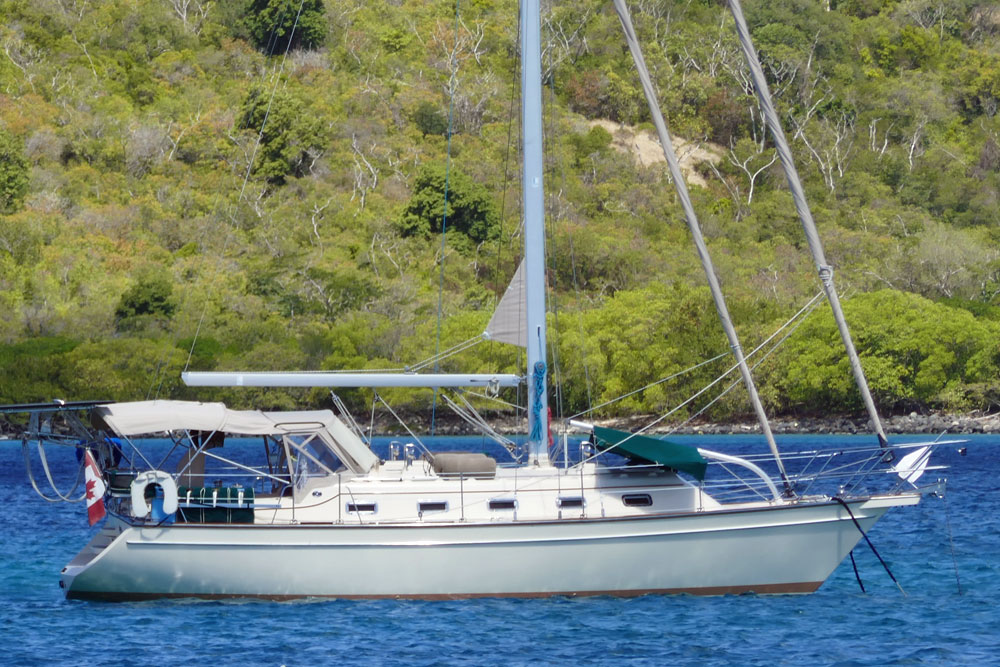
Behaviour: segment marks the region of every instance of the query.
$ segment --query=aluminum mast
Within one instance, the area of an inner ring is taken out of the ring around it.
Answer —
[[[522,71],[523,195],[526,286],[526,303],[529,455],[531,461],[543,465],[548,465],[548,421],[546,343],[545,266],[543,163],[540,9],[538,0],[521,0]]]

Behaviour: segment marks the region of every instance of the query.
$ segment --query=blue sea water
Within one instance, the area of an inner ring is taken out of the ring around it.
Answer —
[[[898,590],[862,542],[854,554],[868,593],[861,593],[848,559],[815,594],[804,596],[648,596],[626,600],[608,597],[525,600],[489,599],[448,602],[384,601],[306,601],[283,603],[253,601],[160,601],[137,603],[95,603],[64,600],[57,574],[91,536],[82,504],[48,504],[36,496],[25,475],[19,443],[0,443],[0,534],[5,552],[0,573],[0,665],[276,665],[361,664],[365,665],[680,664],[721,665],[821,664],[825,665],[996,664],[1000,659],[997,600],[1000,596],[1000,437],[970,435],[964,457],[956,447],[940,448],[933,462],[949,464],[946,499],[926,498],[919,506],[892,510],[869,535],[907,593]],[[730,452],[763,451],[760,439],[752,436],[690,436],[699,446]],[[808,436],[781,440],[784,450],[870,443],[858,436]],[[76,465],[71,452],[50,452],[58,483],[65,485]],[[421,564],[414,562],[413,574],[418,577]]]

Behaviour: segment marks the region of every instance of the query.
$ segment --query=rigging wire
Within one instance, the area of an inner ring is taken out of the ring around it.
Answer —
[[[153,393],[153,386],[157,386],[154,397],[158,397],[166,378],[161,375],[166,363],[167,349],[164,349],[156,370],[153,375],[146,397]],[[278,28],[283,22],[286,9],[283,4],[281,10],[271,30],[265,51],[268,55],[273,57],[278,35]],[[207,309],[207,301],[200,315],[183,370],[186,372],[189,368]],[[305,1],[301,0],[292,30],[289,36],[288,47],[291,45]],[[216,274],[231,238],[231,229],[224,241],[219,260],[216,266]],[[214,214],[218,212],[222,195],[217,192],[211,208]],[[258,146],[268,119],[265,115],[257,140]],[[246,184],[245,178],[237,204],[242,200]],[[288,52],[287,46],[281,64],[282,71]],[[247,179],[253,163],[252,156],[248,165]],[[241,129],[246,129],[251,119],[247,118],[246,122]],[[207,234],[207,230],[202,233],[203,239]],[[266,75],[262,70],[261,79]]]
[[[458,79],[457,74],[459,62],[457,57],[458,51],[460,12],[460,0],[456,0],[455,7],[454,36],[454,50],[450,57],[449,90],[450,95],[447,138],[445,180],[442,207],[442,222],[439,281],[435,353],[436,357],[440,351],[441,339],[444,277],[445,273],[447,221],[447,212],[452,152],[452,140],[454,124],[454,100]],[[437,399],[439,390],[435,386],[433,395],[430,430],[432,436],[435,432]],[[435,361],[434,366],[435,372],[439,371],[440,367],[439,362]]]
[[[571,416],[567,418],[571,420],[595,411],[648,389],[696,370],[712,363],[729,355],[728,351],[706,360],[648,384],[644,386],[595,406],[590,407],[586,410]]]
[[[404,371],[409,372],[417,371],[434,364],[436,373],[440,361],[444,359],[476,346],[486,339],[482,333],[478,335],[466,340],[413,365],[405,367]]]
[[[504,436],[492,428],[489,424],[462,393],[458,391],[456,395],[461,404],[450,398],[448,394],[442,392],[442,399],[459,417],[481,432],[484,439],[488,438],[504,447],[516,461],[522,456],[518,453],[518,445],[512,440]]]
[[[397,421],[409,434],[420,447],[428,456],[433,457],[430,451],[420,438],[413,432],[405,422],[393,409],[378,392],[374,392],[374,397],[377,401],[382,403],[389,412]]]
[[[596,409],[593,406],[592,385],[592,381],[589,370],[589,365],[587,357],[588,350],[584,349],[581,357],[583,367],[587,397],[587,409],[577,415],[590,414]],[[580,302],[580,292],[576,265],[575,248],[573,240],[572,232],[568,232],[568,238],[573,285],[578,306]],[[585,335],[583,324],[583,317],[578,317],[578,331],[582,344],[586,347],[588,338]],[[565,178],[565,171],[562,176]]]
[[[694,401],[739,368],[738,364],[733,364],[722,374],[673,408],[632,433],[626,438],[610,448],[596,453],[580,462],[585,463],[616,447],[632,437],[644,434],[655,426]],[[804,315],[811,311],[825,294],[821,292],[814,297],[794,315],[766,339],[743,357],[748,360],[760,351],[781,332],[795,322],[797,318],[802,318],[793,328],[780,339],[750,368],[754,369],[765,360],[793,333],[804,320]],[[713,405],[739,384],[739,381],[734,381],[709,403],[693,415],[670,430],[667,435],[674,433]]]
[[[516,57],[512,59],[510,90],[508,105],[507,137],[503,166],[503,182],[501,192],[500,230],[497,240],[496,262],[493,276],[495,304],[499,305],[505,290],[504,285],[510,281],[499,281],[505,241],[504,236],[504,224],[507,214],[507,199],[510,182],[510,159],[513,142],[512,136],[515,120],[520,123],[519,105],[520,99],[517,95],[520,58]],[[498,369],[499,365],[498,344],[492,340],[488,352],[488,366]],[[520,369],[522,361],[521,347],[516,347],[515,367]],[[510,244],[518,234],[519,223],[505,243]],[[521,24],[518,19],[516,29],[515,44],[519,44]],[[515,404],[519,397],[520,386],[515,388]],[[521,176],[519,170],[516,175]],[[517,268],[515,261],[515,273]]]
[[[814,309],[819,300],[823,297],[823,293],[819,292],[766,339],[745,356],[750,358],[767,345],[780,333],[797,321],[800,321],[774,345],[765,355],[762,359],[755,364],[754,368],[765,359],[791,335],[800,326],[802,318]],[[700,367],[711,363],[730,354],[726,352],[681,371],[593,407],[590,411],[583,411],[568,418],[573,419],[624,399],[637,393],[682,375],[695,370]],[[687,404],[705,390],[702,390],[666,414],[671,414]],[[724,373],[711,384],[716,383],[731,373],[735,365]],[[705,410],[707,406],[680,425],[686,424]]]
[[[553,288],[554,278],[548,281],[548,264],[546,260],[546,277],[545,286],[553,315],[553,335],[547,337],[547,343],[549,347],[552,361],[551,376],[556,405],[556,415],[560,420],[564,414],[563,401],[563,375],[558,350],[558,341],[560,328],[558,292]],[[543,134],[543,143],[553,143],[556,131],[554,76],[551,59],[551,50],[548,54],[551,71],[549,81],[549,104],[547,105],[548,131]],[[548,192],[546,204],[547,213],[544,217],[547,255],[551,256],[554,248],[555,228],[552,212],[552,193]],[[553,434],[549,430],[549,442],[553,443]],[[553,150],[542,153],[551,157]],[[560,169],[564,180],[566,170]],[[553,412],[550,404],[549,415]],[[559,166],[564,167],[560,159]]]
[[[516,411],[526,412],[527,407],[501,399],[497,396],[493,396],[475,391],[466,390],[466,393],[473,396],[498,403],[506,407],[514,409]]]
[[[245,193],[252,170],[270,115],[276,93],[282,82],[282,76],[304,5],[304,0],[300,0],[295,19],[277,71],[274,75],[274,83],[268,100],[268,104],[250,156],[236,203],[237,208],[245,200]],[[208,308],[207,299],[203,305],[184,367],[185,373],[189,368]],[[230,213],[230,225],[222,247],[213,277],[219,270],[229,244],[233,237],[235,222],[235,210]],[[284,7],[282,12],[272,28],[268,41],[268,56],[274,56],[273,49],[277,43],[277,34],[278,28],[284,16]],[[249,127],[250,118],[247,118],[244,128]],[[264,71],[260,79],[264,80]]]
[[[785,342],[797,329],[804,321],[804,316],[812,312],[825,294],[821,291],[781,327],[744,357],[748,360],[752,358],[780,333],[798,319],[798,322],[766,351],[760,359],[750,366],[750,370],[754,370]],[[728,385],[723,391],[687,419],[675,426],[669,433],[673,433],[704,413],[740,384],[739,379]],[[727,376],[739,367],[734,365],[715,381],[716,382]]]

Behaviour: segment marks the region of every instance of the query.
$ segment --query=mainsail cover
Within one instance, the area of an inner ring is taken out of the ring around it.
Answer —
[[[485,336],[488,339],[527,348],[525,325],[526,313],[526,295],[524,269],[523,260],[514,275],[485,330]]]

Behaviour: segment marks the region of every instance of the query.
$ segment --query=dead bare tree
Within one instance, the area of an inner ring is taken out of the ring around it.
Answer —
[[[19,27],[6,28],[3,40],[3,50],[12,64],[22,73],[23,77],[34,93],[35,89],[33,82],[35,75],[33,71],[35,65],[44,60],[42,51],[25,40]]]
[[[352,150],[354,154],[354,189],[350,201],[359,200],[358,214],[364,209],[367,193],[377,187],[378,183],[379,170],[372,164],[359,147],[356,133],[352,138]],[[373,142],[368,150],[372,152],[376,149],[377,145]]]
[[[543,33],[546,39],[542,47],[543,80],[548,80],[554,71],[564,62],[574,63],[589,51],[585,30],[594,13],[594,6],[581,6],[582,3],[567,3],[542,13]]]
[[[889,134],[895,125],[895,121],[890,121],[882,132],[881,145],[878,138],[879,129],[878,124],[884,119],[880,117],[872,120],[869,124],[869,148],[873,153],[877,153],[881,157],[884,155],[889,145]]]
[[[810,117],[802,120],[789,116],[795,127],[794,138],[801,141],[815,161],[827,187],[832,193],[835,189],[837,181],[844,176],[853,151],[855,136],[855,122],[853,114],[843,109],[817,117],[812,124],[813,131],[807,132]]]
[[[441,55],[435,66],[444,71],[448,75],[443,89],[448,99],[452,99],[458,89],[460,80],[458,75],[463,63],[472,58],[479,64],[486,50],[481,46],[485,36],[485,22],[476,22],[471,31],[464,21],[459,21],[457,30],[452,26],[439,22],[431,36],[431,48]]]
[[[317,204],[313,205],[311,220],[313,234],[316,238],[320,253],[321,258],[323,255],[324,249],[322,239],[319,230],[319,225],[324,217],[324,212],[329,206],[333,198],[328,198],[325,204],[321,206]]]
[[[169,4],[182,23],[185,30],[195,35],[199,35],[210,10],[214,5],[212,1],[192,0],[168,0]]]

